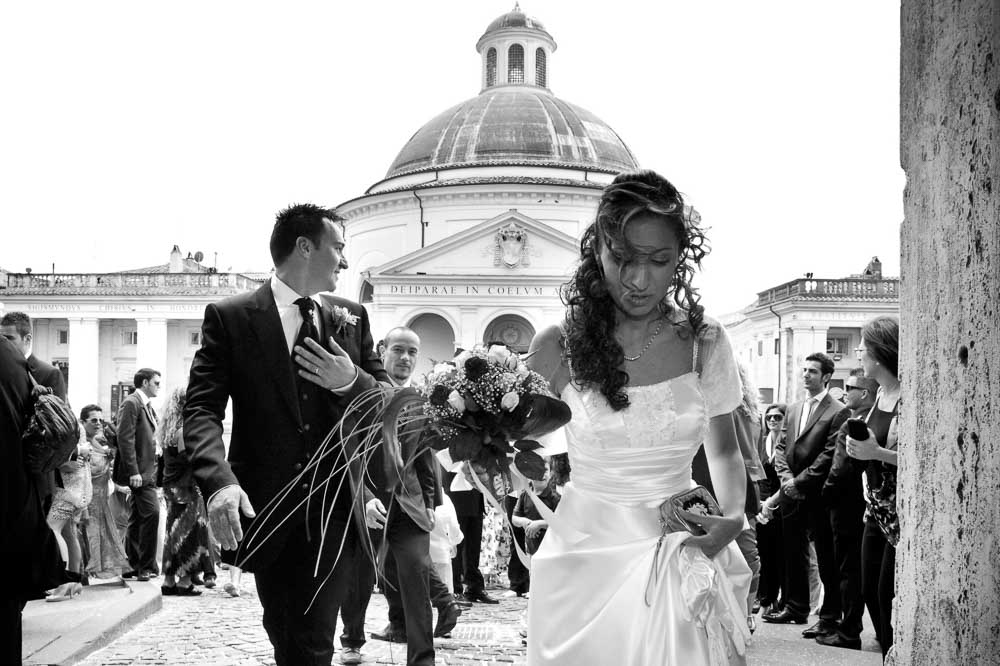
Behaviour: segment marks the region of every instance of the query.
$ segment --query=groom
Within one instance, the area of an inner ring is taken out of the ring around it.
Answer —
[[[367,313],[361,305],[323,293],[335,290],[339,272],[346,268],[342,220],[334,212],[306,203],[279,212],[269,242],[275,271],[271,279],[254,293],[235,296],[207,306],[202,327],[202,345],[192,361],[183,424],[185,444],[192,453],[193,472],[207,502],[212,529],[222,546],[228,559],[254,572],[258,592],[264,611],[263,624],[274,647],[277,666],[329,665],[332,661],[337,613],[356,573],[356,562],[366,555],[360,534],[365,530],[363,515],[352,510],[350,486],[362,489],[360,464],[345,464],[349,442],[333,441],[317,475],[308,472],[285,493],[286,486],[301,473],[354,397],[388,378],[374,351]],[[222,424],[229,398],[232,402],[233,427],[227,460]],[[305,504],[310,487],[330,479],[326,497],[321,489]],[[266,520],[249,521],[275,500]],[[331,516],[321,550],[321,526]]]

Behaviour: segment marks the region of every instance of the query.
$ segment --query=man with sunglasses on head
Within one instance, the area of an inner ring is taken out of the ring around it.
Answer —
[[[826,646],[860,649],[861,643],[862,618],[864,611],[863,591],[861,582],[863,521],[865,506],[861,477],[865,463],[850,458],[846,452],[847,422],[838,431],[835,451],[831,469],[822,489],[822,499],[829,509],[835,558],[840,574],[840,593],[843,617],[836,631],[825,636],[816,636],[817,642]],[[875,402],[879,384],[874,379],[864,376],[862,369],[853,371],[845,383],[845,403],[853,418],[865,419]]]
[[[134,578],[139,581],[148,581],[150,577],[158,575],[156,559],[159,504],[155,485],[156,477],[156,449],[154,436],[157,426],[157,418],[150,401],[158,395],[162,378],[159,372],[149,368],[142,368],[133,376],[136,391],[123,400],[117,418],[119,457],[113,475],[115,484],[130,486],[131,490],[129,523],[126,535],[126,549],[130,570],[122,574],[122,578]]]
[[[819,570],[824,589],[823,604],[819,611],[819,621],[802,632],[804,638],[811,639],[836,632],[842,617],[839,589],[840,579],[834,556],[829,512],[821,500],[821,491],[830,469],[838,431],[849,415],[849,409],[829,394],[828,387],[835,370],[834,361],[822,352],[807,355],[802,364],[802,382],[807,395],[805,399],[788,406],[785,422],[785,434],[775,451],[775,468],[782,481],[781,494],[796,503],[794,509],[782,507],[782,524],[785,561],[784,609],[763,615],[764,622],[806,624],[810,611],[809,552],[810,537],[814,543]]]

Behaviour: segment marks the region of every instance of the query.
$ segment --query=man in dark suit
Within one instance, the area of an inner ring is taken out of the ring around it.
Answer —
[[[775,450],[774,466],[781,480],[783,495],[798,503],[793,507],[783,506],[781,510],[785,557],[784,609],[763,615],[764,621],[775,623],[805,623],[809,613],[809,584],[808,580],[809,536],[811,532],[815,545],[820,574],[825,591],[819,622],[802,632],[804,637],[813,638],[835,632],[841,618],[841,605],[839,591],[839,573],[834,555],[829,513],[821,501],[820,494],[829,471],[839,429],[849,416],[849,409],[828,394],[827,386],[835,369],[832,359],[821,352],[808,355],[802,369],[803,384],[809,396],[806,400],[792,404],[787,410],[784,435]]]
[[[407,666],[432,666],[434,662],[433,638],[451,631],[461,613],[446,586],[435,573],[430,560],[430,533],[434,524],[434,507],[439,503],[440,487],[436,471],[437,462],[430,449],[414,456],[418,441],[417,433],[404,431],[400,444],[400,457],[393,466],[381,446],[372,457],[368,474],[376,500],[372,503],[383,533],[376,532],[374,540],[385,539],[383,568],[385,579],[382,586],[387,599],[389,625],[382,634],[373,633],[373,638],[407,642]],[[344,626],[342,663],[361,663],[360,647],[364,643],[363,624],[375,575],[371,566],[362,571],[350,602],[342,611]],[[420,350],[420,337],[408,327],[396,327],[385,336],[384,361],[392,386],[408,387]],[[432,605],[438,608],[438,622],[432,634]],[[413,458],[413,465],[408,470],[397,465]]]
[[[864,603],[861,575],[862,566],[861,549],[864,526],[865,503],[861,478],[865,463],[849,457],[846,452],[847,423],[837,431],[837,443],[830,472],[822,490],[823,500],[829,508],[835,557],[840,575],[840,587],[835,592],[841,596],[843,616],[837,631],[815,638],[822,645],[860,650]],[[851,418],[866,419],[875,402],[879,385],[876,380],[864,376],[855,373],[845,381],[845,405],[851,412]]]
[[[0,335],[13,343],[26,359],[28,370],[38,384],[50,388],[55,395],[65,400],[67,395],[65,379],[62,372],[57,368],[33,355],[32,325],[30,317],[26,313],[13,311],[5,314],[0,320]],[[42,496],[43,506],[46,513],[51,503],[51,498],[55,488],[54,471],[36,475],[36,482]]]
[[[485,590],[485,580],[479,569],[479,564],[485,511],[484,496],[463,478],[464,473],[460,469],[457,474],[452,472],[445,475],[445,489],[453,503],[464,540],[457,545],[457,553],[452,562],[454,588],[457,598],[464,585],[464,599],[469,602],[492,604],[499,604],[498,600],[490,596]]]
[[[368,557],[361,534],[366,529],[363,505],[352,502],[352,491],[364,494],[363,471],[354,455],[355,441],[333,439],[314,473],[309,463],[354,398],[389,379],[374,351],[367,313],[361,305],[323,293],[335,290],[339,272],[346,268],[342,220],[333,211],[303,203],[279,212],[269,242],[276,273],[259,290],[207,306],[202,327],[202,345],[192,362],[184,415],[184,440],[191,453],[194,475],[207,501],[212,530],[224,549],[224,557],[253,572],[264,613],[263,624],[273,645],[277,666],[329,666],[333,655],[337,613],[357,572],[357,558]],[[229,398],[233,409],[232,435],[227,460],[222,423]],[[268,510],[256,521],[254,507]],[[347,413],[345,429],[352,428],[352,415]],[[307,502],[313,482],[318,490]]]
[[[27,360],[28,370],[40,385],[50,388],[54,394],[65,400],[67,396],[65,378],[59,369],[35,356],[32,352],[32,326],[30,318],[27,314],[20,312],[8,312],[0,320],[0,336],[7,338],[20,350]]]
[[[122,401],[117,417],[119,460],[115,467],[114,482],[131,488],[129,521],[126,536],[126,552],[131,570],[122,574],[124,579],[134,577],[139,581],[148,581],[151,576],[159,575],[156,559],[159,513],[159,501],[156,490],[156,439],[157,417],[149,400],[157,396],[161,382],[160,373],[150,368],[141,368],[134,376],[135,391]]]
[[[22,657],[22,637],[21,614],[27,600],[42,598],[46,589],[55,587],[66,580],[64,566],[52,530],[47,526],[37,483],[26,471],[21,436],[30,412],[31,390],[24,353],[6,339],[0,339],[0,455],[5,463],[0,466],[0,537],[0,570],[12,573],[0,588],[0,664],[20,664]]]

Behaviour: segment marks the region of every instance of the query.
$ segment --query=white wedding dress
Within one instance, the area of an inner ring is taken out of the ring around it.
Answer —
[[[567,385],[561,396],[574,412],[565,432],[572,474],[540,550],[532,557],[528,628],[528,666],[559,665],[642,666],[743,664],[749,637],[746,602],[752,573],[734,542],[710,561],[698,548],[682,545],[687,533],[668,533],[654,559],[661,530],[658,507],[668,497],[692,487],[691,460],[706,435],[709,417],[735,410],[741,399],[741,389],[728,338],[718,324],[712,321],[707,339],[701,342],[704,381],[694,371],[654,385],[628,387],[630,407],[615,413],[597,389]]]

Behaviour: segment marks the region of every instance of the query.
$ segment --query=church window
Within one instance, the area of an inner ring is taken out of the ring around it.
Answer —
[[[126,329],[121,331],[122,337],[122,345],[128,346],[131,345],[137,345],[138,341],[138,335],[137,330],[133,329]]]
[[[64,345],[68,344],[68,337],[69,337],[67,329],[59,329],[57,332],[58,345]]]
[[[497,54],[496,49],[491,47],[487,50],[486,65],[486,87],[491,87],[496,85],[497,65]]]
[[[200,346],[201,342],[201,334],[200,330],[189,330],[189,344],[193,346]]]
[[[541,48],[537,48],[535,56],[535,71],[536,83],[538,86],[547,87],[546,52]]]
[[[508,83],[519,84],[524,82],[524,50],[522,46],[518,44],[513,44],[508,51]]]

